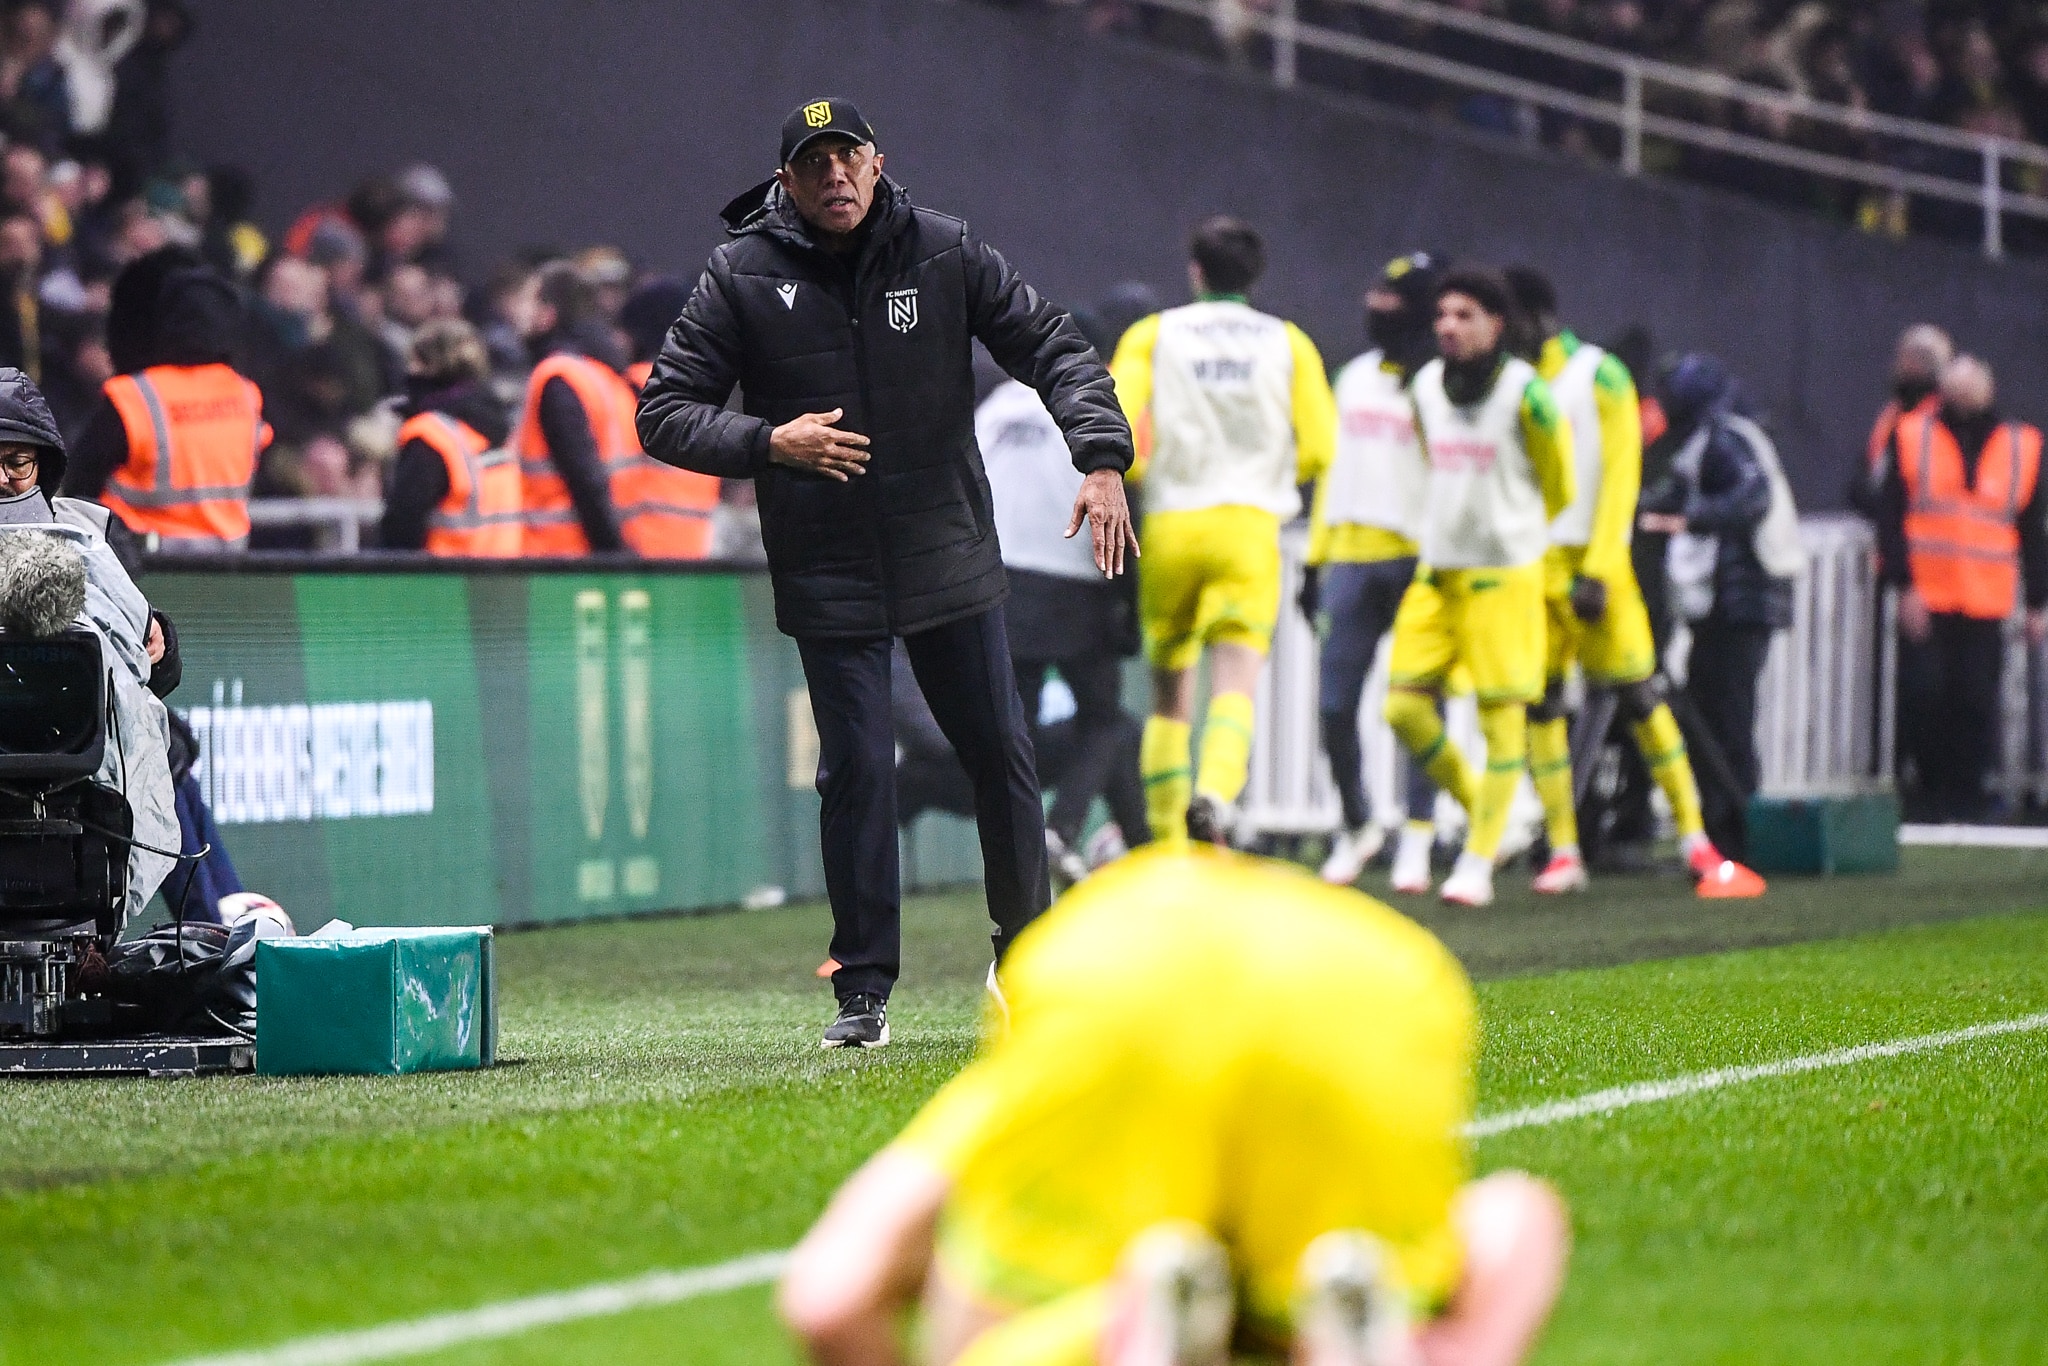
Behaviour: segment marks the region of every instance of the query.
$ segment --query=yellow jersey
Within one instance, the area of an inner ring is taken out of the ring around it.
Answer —
[[[1643,441],[1637,392],[1627,367],[1616,357],[1564,331],[1544,342],[1535,365],[1571,430],[1576,485],[1571,503],[1552,520],[1550,538],[1554,546],[1583,548],[1576,572],[1616,583],[1631,570],[1629,550],[1642,477]]]
[[[1468,1175],[1460,1127],[1470,1114],[1476,1018],[1469,983],[1453,957],[1430,933],[1355,890],[1333,888],[1290,866],[1206,848],[1139,851],[1070,892],[1020,938],[1002,969],[1010,1022],[910,1125],[898,1142],[953,1178],[938,1245],[944,1273],[990,1301],[1023,1311],[1109,1280],[1123,1246],[1137,1233],[1163,1220],[1194,1219],[1225,1239],[1244,1285],[1247,1321],[1283,1335],[1298,1259],[1310,1240],[1334,1228],[1364,1228],[1386,1241],[1421,1312],[1444,1302],[1460,1275],[1461,1251],[1450,1221],[1453,1197]]]
[[[1220,506],[1255,506],[1286,522],[1301,510],[1297,485],[1317,479],[1329,465],[1336,436],[1335,402],[1320,354],[1298,326],[1254,309],[1237,296],[1215,296],[1139,320],[1122,336],[1110,366],[1119,400],[1139,437],[1138,459],[1129,477],[1144,484],[1148,512],[1191,511]]]

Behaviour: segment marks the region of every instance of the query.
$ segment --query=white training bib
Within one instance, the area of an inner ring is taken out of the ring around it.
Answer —
[[[1595,346],[1581,343],[1549,386],[1560,411],[1569,422],[1573,437],[1576,488],[1574,501],[1550,524],[1550,539],[1554,544],[1583,547],[1589,543],[1604,472],[1604,457],[1595,382],[1599,366],[1607,353]]]
[[[1288,520],[1301,510],[1295,483],[1297,457],[1293,421],[1293,354],[1285,322],[1234,301],[1212,299],[1163,312],[1153,356],[1154,384],[1151,406],[1153,449],[1143,484],[1149,511],[1181,511],[1228,505],[1259,507]]]
[[[1007,380],[978,405],[975,415],[976,436],[991,488],[995,523],[1004,563],[1012,568],[1071,578],[1100,579],[1087,527],[1070,539],[1063,536],[1084,478],[1074,467],[1065,437],[1035,391],[1014,380]]]
[[[1384,529],[1415,540],[1419,534],[1428,490],[1428,465],[1416,433],[1414,406],[1398,373],[1382,367],[1383,353],[1375,349],[1353,360],[1338,373],[1334,389],[1338,413],[1338,435],[1321,508],[1325,525],[1360,525]]]
[[[1449,569],[1522,566],[1540,560],[1548,544],[1547,517],[1543,496],[1522,438],[1521,413],[1524,392],[1537,377],[1532,365],[1510,356],[1488,395],[1470,407],[1454,406],[1444,388],[1444,361],[1433,360],[1415,376],[1413,394],[1430,471],[1421,547],[1423,560],[1431,567]]]

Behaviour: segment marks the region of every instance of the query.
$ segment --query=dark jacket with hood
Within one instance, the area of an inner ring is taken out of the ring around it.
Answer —
[[[638,426],[644,449],[657,459],[705,474],[755,480],[780,629],[795,637],[865,638],[911,634],[987,610],[1003,601],[1005,585],[988,484],[974,436],[975,395],[970,339],[980,339],[1004,370],[1039,393],[1065,435],[1077,469],[1124,471],[1132,461],[1132,438],[1105,367],[1068,315],[1042,298],[960,220],[914,207],[904,189],[884,177],[853,251],[840,256],[815,243],[795,208],[772,182],[740,196],[724,213],[732,240],[717,250],[666,340],[641,397]],[[839,427],[870,437],[870,465],[845,482],[769,462],[771,429],[799,415],[843,408]],[[745,397],[743,412],[723,407],[737,383]]]
[[[1663,399],[1674,449],[1684,446],[1704,425],[1708,434],[1694,482],[1672,474],[1662,487],[1644,494],[1643,509],[1683,514],[1691,532],[1717,537],[1712,618],[1732,624],[1786,628],[1792,623],[1794,581],[1772,575],[1757,556],[1752,538],[1771,508],[1772,490],[1768,474],[1748,441],[1726,421],[1740,406],[1737,384],[1714,356],[1687,356],[1665,382]]]
[[[30,378],[17,368],[0,368],[0,443],[20,443],[40,447],[36,487],[29,496],[40,499],[42,505],[19,520],[48,522],[53,516],[49,500],[55,500],[67,472],[66,450],[61,432],[44,395]],[[182,676],[182,663],[175,626],[167,616],[152,609],[151,615],[163,631],[166,651],[153,666],[148,686],[160,699],[176,688]],[[135,539],[118,518],[105,515],[107,541],[131,577],[135,577],[139,563]],[[0,511],[0,519],[16,520],[11,511]]]
[[[380,524],[379,544],[386,549],[424,550],[432,515],[451,490],[446,463],[439,451],[417,436],[401,446],[394,458],[384,515]],[[400,412],[406,419],[424,412],[439,412],[474,429],[494,447],[504,445],[511,427],[504,407],[482,381],[468,381],[415,395]]]

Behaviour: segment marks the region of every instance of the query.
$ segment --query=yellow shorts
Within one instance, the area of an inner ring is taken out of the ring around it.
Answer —
[[[1420,571],[1403,597],[1394,622],[1390,677],[1392,684],[1442,690],[1456,665],[1467,670],[1480,703],[1538,701],[1543,694],[1545,654],[1544,569],[1540,562],[1516,567]]]
[[[1140,539],[1143,554],[1139,572],[1139,608],[1148,662],[1160,669],[1183,669],[1194,666],[1205,646],[1236,643],[1266,654],[1277,621],[1282,585],[1278,518],[1265,510],[1243,506],[1223,506],[1196,510],[1149,513],[1144,519]]]
[[[1587,623],[1574,612],[1569,599],[1571,586],[1584,555],[1583,547],[1553,546],[1545,558],[1546,672],[1548,680],[1562,680],[1575,658],[1592,684],[1621,687],[1647,679],[1656,669],[1655,645],[1644,601],[1631,569],[1616,579],[1604,579],[1608,592],[1606,610],[1599,622]]]
[[[1247,1322],[1283,1334],[1298,1261],[1309,1241],[1334,1228],[1365,1228],[1388,1243],[1419,1314],[1441,1305],[1457,1282],[1463,1252],[1450,1222],[1451,1202],[1467,1175],[1460,1126],[1469,1114],[1476,1023],[1470,989],[1460,968],[1435,937],[1371,899],[1282,865],[1217,851],[1156,849],[1131,855],[1071,892],[1019,939],[1003,970],[1010,1028],[927,1106],[898,1142],[954,1176],[938,1244],[946,1279],[992,1305],[1086,1315],[1069,1297],[1107,1280],[1135,1234],[1170,1218],[1196,1221],[1225,1237],[1246,1295]],[[1189,1013],[1187,983],[1202,982],[1232,1009]]]

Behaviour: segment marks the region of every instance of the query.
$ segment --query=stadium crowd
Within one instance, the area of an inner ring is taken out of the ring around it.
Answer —
[[[255,186],[234,166],[196,167],[173,155],[163,72],[192,23],[177,0],[141,5],[137,42],[111,64],[94,124],[76,55],[55,56],[65,14],[45,0],[21,0],[0,12],[0,261],[11,306],[0,310],[0,358],[39,383],[72,450],[66,491],[111,502],[139,533],[170,530],[120,479],[146,441],[148,403],[128,377],[160,362],[228,364],[260,396],[259,451],[247,480],[253,498],[343,497],[387,504],[373,544],[461,553],[624,551],[693,557],[713,552],[710,513],[722,495],[731,509],[750,505],[753,485],[673,472],[648,462],[631,431],[634,394],[688,292],[680,282],[645,276],[615,247],[535,252],[478,268],[459,253],[455,188],[427,163],[394,168],[300,212],[274,241],[253,221]],[[1882,52],[1944,54],[1913,111],[1965,121],[1993,107],[2032,119],[2048,117],[2048,98],[2028,99],[2022,70],[1984,70],[1973,84],[1955,62],[2037,49],[2048,77],[2048,37],[2033,45],[1990,36],[2032,32],[2008,11],[1968,16],[1906,4],[1830,16],[1822,6],[1549,4],[1502,12],[1666,55],[1681,51],[1745,77],[1774,62],[1787,87],[1828,94],[1818,71],[1832,62],[1851,74],[1851,100],[1904,112]],[[1924,625],[1909,595],[1901,754],[1938,811],[1981,812],[1997,746],[1996,701],[1980,688],[1949,708],[1938,702],[1962,680],[1992,678],[1989,627],[1951,624],[1946,616],[2005,620],[2016,608],[2000,591],[1960,612],[1942,594]],[[1890,586],[1910,589],[1908,467],[1875,439],[1857,503],[1879,520]],[[1082,698],[1090,770],[1077,790],[1115,792],[1130,774],[1131,720],[1104,698]],[[1106,358],[1129,322],[1157,305],[1137,287],[1079,313],[1083,329]],[[1971,457],[2001,428],[1983,399],[1942,419]],[[222,541],[283,549],[314,545],[310,529],[249,527],[231,514]],[[1688,375],[1713,391],[1684,401],[1740,415],[1740,386],[1724,371]],[[1062,806],[1055,860],[1078,875],[1082,801]],[[1651,475],[1676,447],[1654,437],[1669,375],[1645,386]],[[1099,636],[1129,654],[1132,604],[1105,599]],[[1648,381],[1657,368],[1645,338],[1616,338],[1616,357]],[[2036,535],[2024,541],[2027,606],[2048,593]],[[1027,587],[1062,563],[1051,549],[1012,565]],[[989,421],[982,445],[996,458],[1016,422]],[[1058,656],[1044,640],[1027,652],[1040,677]],[[1741,787],[1754,787],[1754,755],[1732,753]],[[1132,21],[1130,12],[1096,5],[1093,18],[1112,27]],[[758,536],[720,544],[719,553],[760,554]],[[946,778],[929,804],[962,806]],[[508,444],[524,462],[477,463]],[[1813,62],[1832,43],[1856,60]],[[1006,527],[1004,545],[1025,545],[1028,533]],[[1936,713],[1963,731],[1919,724]],[[1781,626],[1782,603],[1757,621]]]
[[[1650,88],[1648,108],[1769,141],[1968,181],[1979,172],[1973,154],[1917,147],[1800,115],[1799,99],[1918,120],[2015,141],[2048,143],[2048,7],[2022,0],[1882,0],[1448,0],[1446,8],[1739,80],[1793,97],[1793,104],[1713,98]],[[1644,142],[1644,169],[1727,188],[1896,236],[1910,231],[1968,238],[1980,229],[1976,211],[1652,137]],[[1300,79],[1425,112],[1436,117],[1611,163],[1620,149],[1616,130],[1507,98],[1304,47],[1297,56]],[[1344,0],[1298,0],[1293,12],[1301,22],[1613,101],[1621,97],[1622,79],[1614,70],[1508,45],[1478,34]],[[998,4],[1078,11],[1091,32],[1125,33],[1243,65],[1270,62],[1270,47],[1254,21],[1278,12],[1279,0],[1211,0],[1207,22],[1128,0],[990,0]],[[2007,167],[2007,189],[2037,194],[2044,188],[2039,167]],[[2016,250],[2041,249],[2042,237],[2029,224],[2013,224]]]

